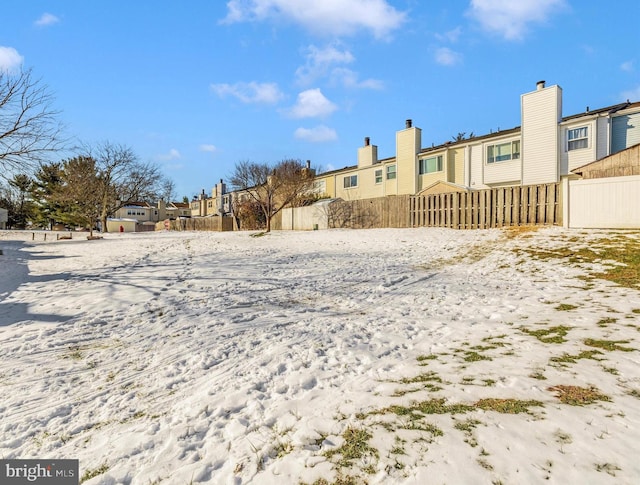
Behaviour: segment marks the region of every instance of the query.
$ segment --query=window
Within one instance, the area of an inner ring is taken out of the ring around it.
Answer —
[[[487,146],[487,163],[492,163],[518,159],[520,158],[520,140],[515,140],[515,141],[492,145]]]
[[[382,169],[378,169],[380,170],[375,170],[375,183],[378,184],[382,183],[383,179],[383,173]]]
[[[395,164],[393,165],[388,165],[386,168],[386,178],[387,180],[396,179],[396,166]]]
[[[312,192],[318,194],[324,194],[326,191],[326,181],[324,180],[320,180],[318,181],[314,181],[313,186]]]
[[[567,151],[571,151],[577,149],[588,148],[588,126],[581,127],[567,130]]]
[[[358,180],[358,175],[350,175],[352,176],[348,176],[344,177],[344,188],[349,188],[356,187],[358,183],[357,178]]]
[[[430,158],[419,159],[419,174],[425,174],[430,173],[439,172],[443,170],[443,159],[442,155],[438,155]]]

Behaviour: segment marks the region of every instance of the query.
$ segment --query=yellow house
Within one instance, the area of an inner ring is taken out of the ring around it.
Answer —
[[[463,184],[464,162],[464,147],[457,145],[447,144],[427,149],[421,149],[421,129],[413,126],[412,120],[407,120],[404,129],[396,133],[396,156],[379,160],[377,146],[371,144],[368,136],[364,141],[364,145],[358,149],[358,165],[316,175],[317,193],[323,192],[326,197],[350,200],[374,198],[395,195],[415,194],[438,181]]]

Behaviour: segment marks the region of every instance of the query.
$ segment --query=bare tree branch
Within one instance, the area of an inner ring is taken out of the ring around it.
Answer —
[[[62,135],[62,126],[56,119],[59,112],[53,109],[53,97],[45,86],[38,80],[33,80],[31,70],[21,71],[16,75],[0,69],[0,177],[7,178],[9,174],[16,172],[31,172],[52,153],[62,149],[64,142]]]
[[[234,189],[242,191],[258,203],[265,216],[267,233],[271,228],[271,219],[284,207],[294,205],[299,198],[311,189],[314,177],[314,172],[299,160],[281,160],[273,167],[265,163],[256,163],[248,161],[242,161],[237,164],[233,173],[230,178],[230,182]]]

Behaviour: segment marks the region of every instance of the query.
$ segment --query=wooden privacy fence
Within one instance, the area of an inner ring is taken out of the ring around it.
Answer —
[[[156,224],[156,230],[189,231],[233,231],[233,220],[231,217],[223,216],[215,216],[211,217],[181,218],[174,220],[161,221]]]
[[[490,189],[419,196],[411,196],[409,202],[409,227],[445,227],[461,229],[483,229],[514,225],[557,224],[561,223],[560,199],[560,184],[551,184],[528,186],[502,187]]]
[[[339,199],[329,205],[326,210],[327,228],[352,228],[356,229],[369,228],[404,228],[408,227],[409,196],[402,195],[400,196],[390,196],[372,199],[346,200]]]

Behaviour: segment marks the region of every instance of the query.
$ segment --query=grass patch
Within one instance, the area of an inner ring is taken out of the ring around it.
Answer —
[[[63,355],[62,359],[80,360],[84,357],[81,351],[80,346],[74,345],[73,345],[69,347],[69,351],[65,354]]]
[[[94,469],[87,469],[84,473],[80,479],[80,484],[95,477],[105,473],[110,467],[105,463]]]
[[[435,360],[439,357],[438,356],[434,354],[430,354],[426,355],[419,355],[416,359],[420,364],[421,365],[427,365],[429,360]]]
[[[609,351],[622,351],[629,352],[637,350],[635,349],[618,345],[621,344],[627,344],[631,341],[627,340],[614,341],[602,340],[598,340],[589,338],[584,340],[584,344],[588,346],[603,349]]]
[[[543,402],[532,400],[525,401],[513,399],[500,399],[490,398],[478,401],[475,405],[479,409],[495,411],[504,414],[511,414],[528,413],[530,407],[543,407]]]
[[[418,413],[425,415],[436,414],[463,414],[478,409],[495,411],[500,413],[511,414],[515,414],[523,412],[529,412],[529,407],[539,407],[544,406],[542,402],[533,400],[525,401],[513,399],[500,399],[494,398],[482,399],[473,404],[465,404],[459,403],[447,404],[445,398],[441,398],[412,403],[410,406],[393,405],[373,413],[378,414],[392,413],[401,416],[409,416],[416,420],[422,418]]]
[[[598,263],[605,265],[604,270],[592,273],[592,277],[613,282],[621,286],[636,289],[640,286],[640,240],[627,237],[621,235],[617,237],[605,238],[591,244],[587,247],[568,247],[552,250],[529,250],[524,252],[540,259],[564,259],[573,264]]]
[[[330,459],[339,454],[338,466],[347,467],[351,466],[353,460],[370,457],[378,459],[378,451],[370,446],[368,442],[373,437],[370,433],[363,429],[348,427],[342,435],[344,442],[339,448],[327,451],[323,454]]]
[[[611,401],[611,399],[594,387],[585,388],[583,387],[567,385],[558,385],[547,388],[548,391],[556,392],[556,397],[564,404],[576,406],[581,406],[591,404],[597,401]]]
[[[349,476],[345,476],[339,475],[334,482],[330,482],[325,479],[319,479],[315,481],[312,485],[361,485],[366,482],[361,481],[358,477]]]
[[[602,355],[602,352],[595,350],[585,350],[576,355],[564,354],[558,357],[552,357],[549,361],[556,363],[576,363],[577,360],[584,359],[601,360],[594,357],[597,355]]]
[[[615,472],[621,470],[621,468],[614,464],[609,463],[606,463],[602,464],[596,464],[595,466],[597,471],[599,472],[603,472],[603,471],[610,475],[616,477]]]
[[[596,324],[600,327],[606,327],[610,324],[616,323],[618,319],[616,318],[610,317],[606,317],[601,319]]]
[[[402,378],[399,382],[404,384],[419,383],[430,383],[434,382],[441,383],[443,382],[441,378],[434,372],[429,372],[427,373],[423,373],[411,378]]]
[[[545,380],[547,379],[545,375],[544,377],[543,371],[539,370],[537,370],[535,371],[528,376],[530,377],[539,380]]]
[[[633,397],[640,399],[640,391],[633,389],[634,390],[630,390],[627,394]]]
[[[474,351],[466,351],[464,354],[463,360],[466,362],[473,362],[485,360],[491,361],[492,359],[491,357],[480,354],[478,352]]]
[[[561,311],[569,311],[578,308],[578,306],[570,304],[564,304],[564,303],[555,307],[556,310]]]
[[[531,336],[537,338],[540,342],[545,343],[562,343],[566,342],[565,336],[571,328],[564,326],[554,326],[554,327],[536,330],[531,330],[525,327],[521,327],[519,330],[524,333]]]

